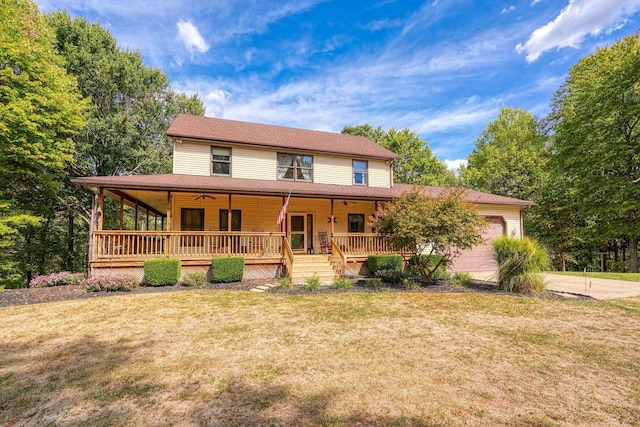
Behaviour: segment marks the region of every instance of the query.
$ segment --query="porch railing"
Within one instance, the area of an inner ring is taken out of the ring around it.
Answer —
[[[394,253],[390,249],[385,238],[375,233],[334,233],[332,239],[345,255],[360,255],[379,254]]]
[[[332,237],[331,240],[331,262],[337,271],[335,272],[340,276],[344,275],[345,267],[347,262],[347,258],[336,242]]]
[[[283,250],[285,269],[288,276],[290,278],[292,277],[292,273],[294,260],[294,255],[290,246],[288,239],[284,237],[282,238],[283,246]]]
[[[232,255],[254,257],[277,257],[282,256],[282,244],[285,233],[272,232],[165,232],[147,231],[94,231],[93,248],[94,260],[105,260],[139,258],[168,257],[195,258],[207,258],[217,256]]]

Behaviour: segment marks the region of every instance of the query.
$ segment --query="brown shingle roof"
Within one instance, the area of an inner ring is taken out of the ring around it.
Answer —
[[[116,189],[129,189],[186,192],[218,192],[238,194],[257,194],[264,195],[285,196],[291,191],[292,196],[378,200],[388,200],[398,198],[403,193],[411,190],[413,186],[405,184],[397,184],[392,188],[385,188],[286,181],[272,181],[223,177],[172,174],[162,175],[110,176],[85,177],[72,179],[73,183],[86,189],[97,187]],[[465,194],[464,200],[472,203],[500,205],[531,206],[532,202],[469,190]],[[424,186],[423,190],[426,194],[437,196],[448,189],[441,187]]]
[[[183,114],[179,114],[166,133],[169,137],[213,141],[218,141],[270,147],[291,150],[341,154],[367,158],[396,159],[400,158],[396,154],[362,136],[357,136],[285,127]]]

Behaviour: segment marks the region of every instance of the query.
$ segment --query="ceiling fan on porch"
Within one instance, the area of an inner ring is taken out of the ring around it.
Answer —
[[[193,200],[206,200],[204,199],[216,200],[216,198],[214,197],[203,193],[203,194],[200,195],[194,198],[196,199]]]

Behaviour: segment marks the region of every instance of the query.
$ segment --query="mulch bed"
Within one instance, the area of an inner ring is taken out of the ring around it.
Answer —
[[[9,289],[0,292],[0,307],[24,305],[90,298],[97,298],[127,294],[155,293],[185,291],[206,289],[213,290],[225,289],[230,290],[248,291],[259,285],[267,283],[277,283],[276,279],[268,280],[248,280],[240,282],[215,284],[208,284],[204,286],[188,287],[180,284],[162,287],[140,286],[136,290],[125,292],[89,292],[77,285],[71,285],[41,288]],[[382,291],[389,292],[444,293],[475,293],[505,295],[515,295],[498,290],[495,284],[489,282],[475,281],[465,286],[455,285],[452,280],[441,280],[409,290],[401,287],[392,287],[376,290],[366,287],[367,280],[355,280],[353,289],[347,290],[334,290],[324,285],[315,293],[320,294],[333,293],[378,292]],[[521,296],[540,298],[561,299],[576,299],[589,300],[593,298],[580,295],[567,295],[549,291],[545,292],[539,295],[517,294]],[[266,292],[280,294],[309,294],[312,293],[299,286],[285,290],[274,287]]]

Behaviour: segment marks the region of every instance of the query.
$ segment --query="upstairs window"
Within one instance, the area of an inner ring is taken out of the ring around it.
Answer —
[[[218,147],[212,146],[212,175],[221,175],[230,176],[231,158],[231,148],[223,147]]]
[[[368,162],[360,160],[353,160],[353,183],[356,185],[368,185]]]
[[[283,180],[288,180],[312,182],[313,180],[313,157],[304,155],[284,154],[278,153],[277,157],[278,159],[278,179]]]

